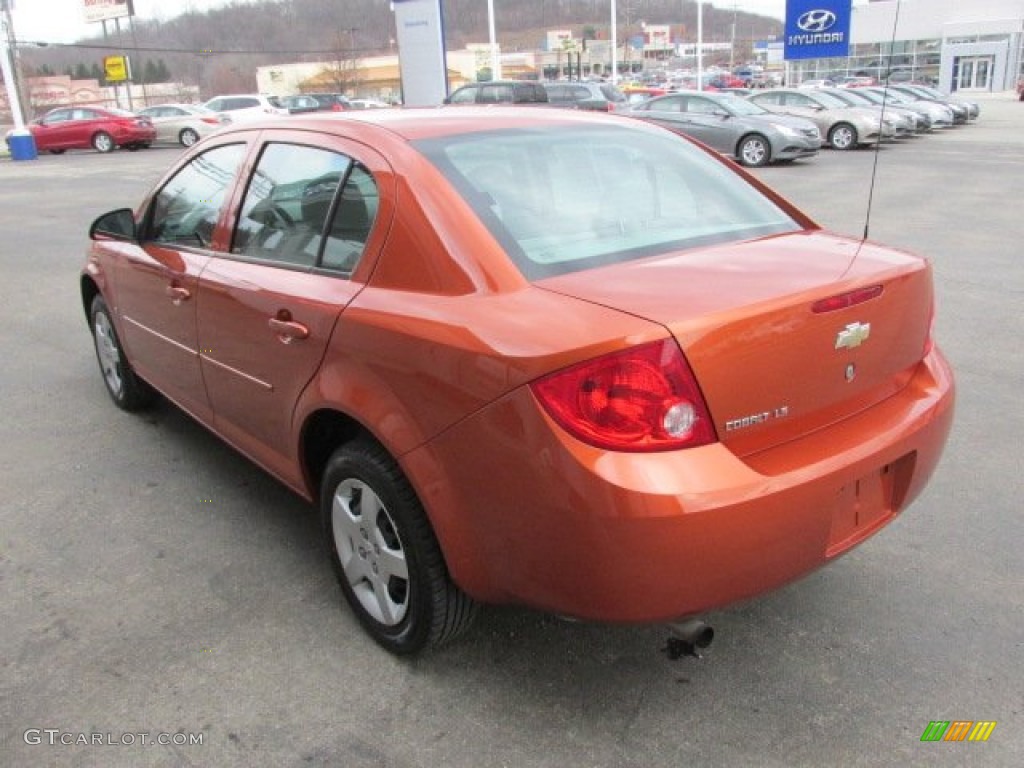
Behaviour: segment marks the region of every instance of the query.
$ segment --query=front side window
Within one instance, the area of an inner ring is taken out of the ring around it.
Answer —
[[[766,93],[768,94],[760,94],[751,99],[754,103],[762,104],[781,105],[781,94]]]
[[[174,175],[158,193],[153,203],[147,231],[147,238],[159,242],[206,247],[211,243],[221,208],[245,153],[245,144],[230,144],[212,149],[194,158]]]
[[[692,97],[688,100],[687,111],[688,113],[712,115],[723,110],[716,104],[709,100],[697,97]]]
[[[713,244],[731,242],[799,230],[800,224],[725,165],[675,135],[611,124],[599,126],[550,127],[542,132],[511,129],[421,140],[413,143],[447,177],[528,280]]]
[[[46,125],[51,125],[65,122],[71,119],[72,110],[64,109],[56,110],[48,114],[43,118],[42,123]]]

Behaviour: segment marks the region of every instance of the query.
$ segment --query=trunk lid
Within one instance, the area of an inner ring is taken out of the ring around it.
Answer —
[[[701,387],[720,440],[741,456],[751,455],[838,422],[898,392],[906,384],[928,343],[932,314],[932,274],[926,261],[903,252],[818,231],[809,231],[619,264],[542,280],[536,286],[659,322],[676,337]]]

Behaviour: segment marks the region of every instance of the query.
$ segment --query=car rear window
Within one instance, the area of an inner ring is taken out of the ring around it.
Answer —
[[[622,102],[626,100],[625,96],[616,86],[609,84],[602,84],[600,87],[601,92],[608,101],[615,102]]]
[[[781,209],[725,165],[676,135],[611,124],[604,126],[582,125],[502,130],[419,140],[414,144],[452,183],[528,279],[535,279],[701,246],[794,231],[800,226]]]

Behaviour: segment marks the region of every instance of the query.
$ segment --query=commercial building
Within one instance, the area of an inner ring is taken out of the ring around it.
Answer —
[[[889,77],[893,82],[913,80],[931,82],[944,91],[1000,91],[1012,89],[1024,72],[1024,0],[874,0],[865,5],[855,5],[852,10],[850,58],[790,62],[790,82],[841,74]]]

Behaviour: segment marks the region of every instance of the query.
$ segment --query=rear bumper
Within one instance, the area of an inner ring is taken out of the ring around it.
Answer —
[[[114,138],[118,146],[140,143],[151,143],[156,140],[156,129],[155,128],[126,128],[119,131]]]
[[[949,367],[936,349],[919,366],[907,387],[886,401],[833,427],[741,461],[721,443],[681,452],[646,454],[611,453],[583,445],[561,432],[541,411],[527,388],[520,388],[402,460],[430,515],[454,579],[469,593],[482,601],[518,603],[559,614],[615,622],[658,621],[690,615],[775,589],[816,569],[884,527],[920,492],[937,464],[953,419],[954,387]]]

